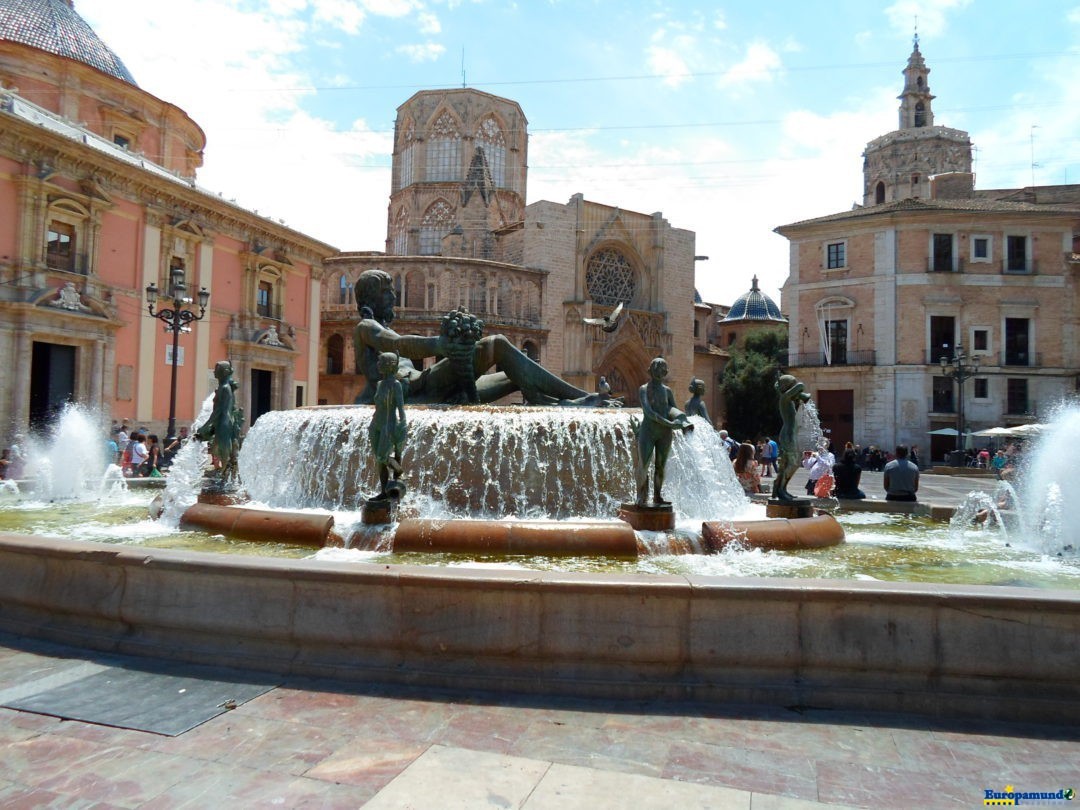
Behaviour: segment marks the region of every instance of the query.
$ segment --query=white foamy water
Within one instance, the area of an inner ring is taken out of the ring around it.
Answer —
[[[76,404],[67,404],[63,409],[44,440],[27,439],[21,449],[27,456],[22,476],[29,484],[30,491],[22,494],[38,501],[99,499],[124,492],[128,488],[112,459],[107,457],[106,448],[107,435],[100,414]]]
[[[409,435],[402,461],[408,491],[402,510],[431,518],[469,517],[530,519],[615,516],[621,502],[634,500],[631,418],[641,416],[633,411],[562,408],[415,408],[408,409]],[[250,497],[274,507],[356,510],[378,487],[367,434],[373,408],[358,406],[271,412],[264,415],[248,433],[239,460],[240,476]],[[696,420],[694,432],[676,434],[663,491],[681,519],[714,519],[735,514],[747,505],[717,433],[704,420]]]

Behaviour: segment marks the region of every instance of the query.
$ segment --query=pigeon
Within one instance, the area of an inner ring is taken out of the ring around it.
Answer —
[[[604,332],[614,332],[618,327],[619,323],[619,319],[622,313],[624,304],[621,301],[610,314],[601,318],[584,318],[583,321],[587,324],[601,327]]]
[[[610,383],[607,381],[605,376],[600,376],[597,388],[599,394],[604,395],[610,394],[611,390]]]

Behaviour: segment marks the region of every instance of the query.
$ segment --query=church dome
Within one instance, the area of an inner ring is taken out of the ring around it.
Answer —
[[[88,24],[74,11],[73,0],[0,0],[0,40],[12,41],[84,63],[118,79],[137,86],[134,78],[116,54],[102,41]]]
[[[766,295],[761,292],[758,287],[758,279],[754,275],[751,290],[738,298],[732,305],[726,317],[721,322],[744,321],[763,321],[786,322],[777,305]]]

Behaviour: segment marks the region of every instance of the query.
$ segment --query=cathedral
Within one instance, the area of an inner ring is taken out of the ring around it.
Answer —
[[[344,252],[327,259],[322,306],[323,365],[320,380],[320,403],[351,403],[361,388],[350,334],[358,316],[351,286],[363,271],[378,267],[394,279],[398,305],[394,329],[403,334],[437,335],[442,314],[461,305],[484,320],[486,334],[501,333],[533,359],[579,388],[596,392],[600,377],[628,404],[635,404],[652,358],[662,354],[669,362],[671,385],[684,391],[694,373],[694,232],[673,228],[661,214],[629,211],[575,194],[565,203],[542,201],[526,204],[528,139],[527,120],[518,103],[470,88],[418,92],[397,109],[385,249],[381,252]],[[621,305],[621,314],[612,330],[585,321],[611,315]]]
[[[789,367],[815,398],[823,426],[839,447],[846,441],[889,448],[898,443],[922,446],[923,457],[941,461],[969,433],[994,426],[1013,426],[1048,419],[1057,403],[1080,392],[1080,185],[976,189],[969,134],[935,122],[928,66],[916,40],[903,74],[898,128],[869,142],[864,153],[863,203],[851,210],[784,225],[775,230],[790,241],[789,275],[782,289],[782,308],[789,318]]]

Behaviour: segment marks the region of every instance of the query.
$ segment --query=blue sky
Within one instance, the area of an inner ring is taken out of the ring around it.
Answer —
[[[730,304],[758,275],[763,289],[777,299],[788,268],[787,241],[772,232],[778,225],[848,209],[861,195],[861,154],[866,142],[897,127],[898,96],[916,22],[930,77],[936,123],[969,131],[976,147],[977,186],[987,188],[1050,183],[1080,182],[1080,0],[842,0],[715,3],[637,0],[202,0],[76,0],[75,8],[124,61],[143,89],[184,109],[206,131],[208,142],[199,185],[345,250],[381,250],[384,245],[393,121],[398,106],[420,89],[466,84],[519,102],[530,124],[528,200],[566,202],[572,195],[645,213],[661,211],[671,224],[697,233],[698,287],[706,300]]]

